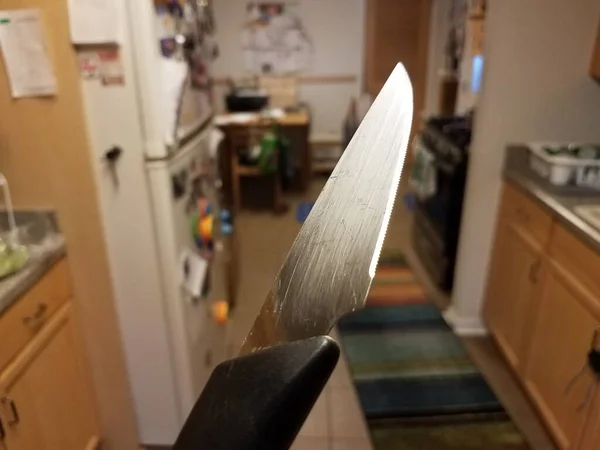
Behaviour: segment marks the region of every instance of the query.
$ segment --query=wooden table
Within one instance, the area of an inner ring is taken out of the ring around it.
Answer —
[[[225,133],[224,146],[222,153],[221,170],[224,183],[224,190],[234,211],[238,211],[241,207],[240,178],[247,176],[258,176],[262,175],[258,168],[241,165],[238,160],[236,149],[243,142],[247,142],[249,133],[258,128],[268,129],[275,123],[279,133],[286,137],[293,143],[292,150],[298,175],[296,184],[302,192],[306,191],[310,180],[312,156],[309,142],[310,124],[310,115],[305,111],[285,113],[285,116],[278,118],[264,118],[257,114],[243,121],[236,121],[236,117],[241,117],[235,114],[220,114],[215,119],[215,124]],[[277,175],[274,181],[275,198],[274,207],[276,211],[281,205],[281,189]],[[297,153],[293,151],[297,148]]]

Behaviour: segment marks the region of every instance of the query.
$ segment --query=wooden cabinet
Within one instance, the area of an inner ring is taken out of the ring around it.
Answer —
[[[513,368],[520,370],[527,351],[529,332],[531,325],[532,302],[534,301],[534,292],[540,278],[541,260],[541,246],[523,231],[519,226],[508,220],[502,220],[498,227],[494,258],[490,271],[484,315],[486,321],[508,361]]]
[[[600,441],[600,383],[587,365],[587,356],[594,337],[600,328],[600,255],[569,230],[555,220],[534,199],[507,184],[504,190],[484,306],[484,317],[497,344],[526,390],[560,449],[565,450],[596,450]]]
[[[600,439],[600,390],[596,388],[596,392],[592,404],[589,409],[589,418],[585,428],[583,434],[578,450],[597,450]]]
[[[59,263],[7,311],[0,316],[0,333],[3,359],[0,359],[0,419],[2,426],[0,433],[0,450],[93,450],[99,445],[99,429],[95,406],[83,351],[70,301],[70,287],[65,260]]]
[[[504,190],[499,222],[496,231],[494,254],[490,267],[484,309],[484,318],[495,339],[511,366],[518,371],[522,371],[527,355],[531,334],[533,316],[535,312],[535,293],[543,275],[543,250],[550,235],[551,219],[549,215],[533,204],[522,193],[507,185]]]
[[[587,355],[595,332],[600,326],[600,322],[591,312],[589,308],[597,299],[567,269],[557,262],[550,261],[540,296],[535,329],[530,353],[525,373],[525,385],[561,449],[576,449],[592,402],[585,402],[587,391],[595,381],[592,372],[587,369],[580,373],[587,362]]]
[[[36,334],[40,328],[67,300],[71,294],[71,289],[66,260],[62,260],[52,268],[4,314],[0,315],[0,367],[0,371],[7,365]]]
[[[0,411],[6,433],[5,442],[7,450],[80,450],[93,448],[98,441],[98,430],[94,407],[88,384],[89,380],[82,359],[70,305],[65,305],[8,368],[0,375]]]

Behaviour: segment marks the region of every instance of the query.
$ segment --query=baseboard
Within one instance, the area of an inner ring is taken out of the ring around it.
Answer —
[[[444,319],[457,335],[466,337],[479,336],[484,336],[490,334],[481,319],[477,317],[462,317],[457,314],[453,306],[450,306],[443,314]]]

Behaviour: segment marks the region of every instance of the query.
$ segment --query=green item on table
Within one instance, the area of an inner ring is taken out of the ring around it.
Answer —
[[[262,173],[268,174],[271,173],[275,173],[277,170],[275,157],[278,143],[277,134],[273,128],[265,133],[260,143],[261,151],[258,160],[258,166]]]

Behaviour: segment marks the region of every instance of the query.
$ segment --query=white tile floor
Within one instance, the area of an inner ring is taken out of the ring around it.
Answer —
[[[244,338],[247,334],[268,292],[272,286],[273,280],[301,226],[295,218],[297,202],[308,199],[315,200],[324,184],[324,179],[312,184],[309,195],[288,199],[290,208],[287,214],[278,217],[268,213],[255,213],[245,210],[237,216],[237,230],[240,247],[240,262],[241,266],[238,304],[233,315],[228,332],[228,356],[233,357],[238,351]],[[345,361],[341,358],[338,365],[300,432],[292,450],[372,450],[368,430]],[[331,333],[338,342],[337,333]]]
[[[368,429],[353,386],[350,374],[345,361],[342,356],[335,370],[297,438],[292,450],[316,449],[331,450],[371,450],[372,446],[370,441]]]

